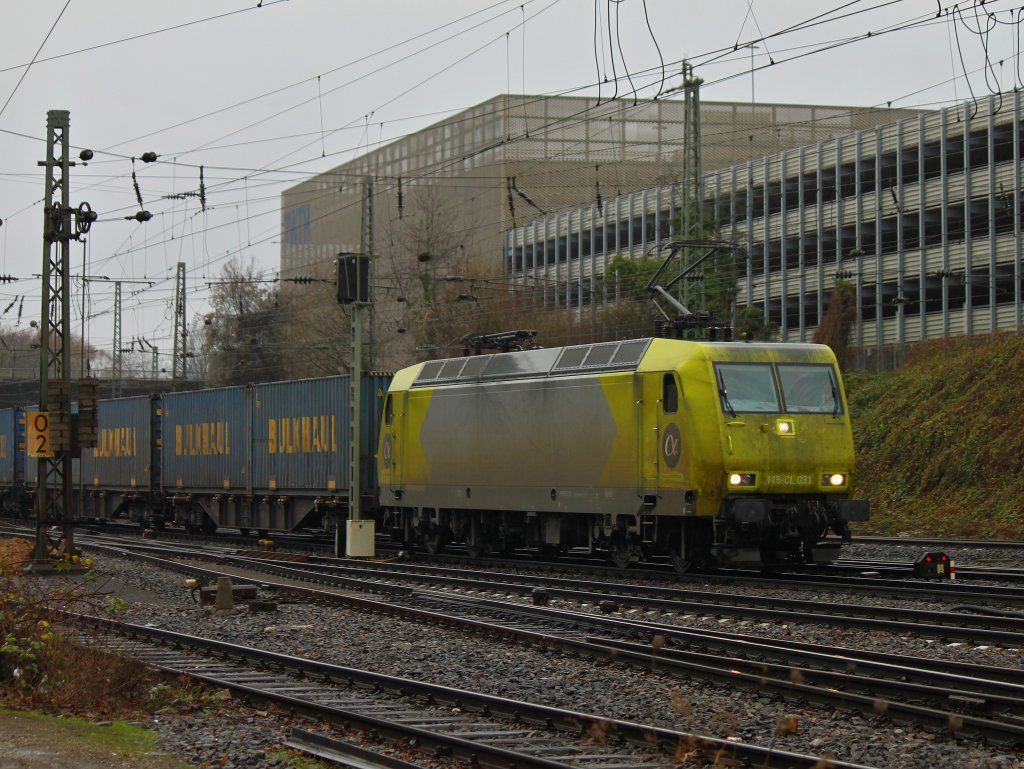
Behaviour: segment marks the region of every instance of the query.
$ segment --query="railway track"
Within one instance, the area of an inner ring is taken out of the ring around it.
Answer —
[[[437,623],[484,635],[633,665],[688,679],[697,678],[876,715],[1012,745],[1024,745],[1024,671],[939,660],[858,651],[847,648],[771,640],[755,636],[685,627],[668,622],[583,612],[454,593],[425,590],[369,579],[366,570],[354,574],[302,573],[306,565],[228,557],[224,564],[235,569],[204,569],[194,564],[164,560],[152,555],[133,556],[207,579],[226,574],[263,584],[267,590],[286,591],[307,602],[335,601],[360,610],[386,613],[419,623]],[[905,623],[886,625],[904,632],[921,632],[921,625]],[[725,614],[721,606],[705,605],[698,611],[711,617]],[[331,585],[331,590],[298,586],[299,578]],[[249,570],[254,567],[270,570],[279,577],[274,583]],[[848,620],[859,627],[871,626],[864,618]],[[1012,640],[1024,646],[1024,636],[1017,634]],[[941,627],[938,632],[949,635],[951,628]],[[375,591],[384,598],[367,597]]]
[[[89,620],[102,634],[80,634],[80,642],[137,659],[168,675],[185,675],[254,703],[271,703],[314,720],[345,729],[357,729],[419,749],[425,764],[435,757],[451,757],[473,765],[501,769],[562,769],[569,766],[590,769],[655,769],[717,762],[764,767],[858,769],[855,764],[613,719],[405,679],[153,628],[93,618]],[[300,735],[297,746],[307,750],[314,741],[319,748],[341,750],[344,742],[307,735]],[[369,756],[376,766],[382,765],[379,755]]]
[[[860,536],[854,536],[853,543],[861,544],[903,545],[939,549],[955,547],[986,549],[1018,549],[1024,551],[1024,542],[1013,540],[991,540],[969,539],[962,540],[942,538],[912,537]]]
[[[620,578],[626,575],[639,585],[532,574],[484,571],[480,562],[472,562],[472,571],[431,565],[329,558],[310,555],[303,569],[339,578],[350,577],[357,588],[362,580],[379,583],[389,582],[459,589],[476,589],[522,595],[541,587],[553,596],[584,603],[612,601],[619,605],[684,613],[702,612],[712,602],[719,614],[727,616],[755,616],[760,619],[791,619],[797,621],[849,625],[868,620],[873,627],[900,632],[918,632],[972,642],[1007,645],[1023,645],[1020,636],[1024,631],[1024,587],[1000,586],[862,576],[846,577],[732,572],[725,574],[665,578],[661,575],[615,570],[602,572]],[[839,590],[879,594],[911,600],[919,599],[953,604],[954,612],[932,612],[910,608],[823,603],[795,598],[776,598],[706,591],[706,583],[768,585],[806,590]],[[244,555],[250,567],[270,571],[279,568],[279,559],[293,556],[263,551],[239,551],[227,545],[156,542],[117,539],[92,534],[92,539],[79,541],[97,547],[131,548],[134,552],[164,555],[172,552],[185,559],[216,559],[236,562]],[[509,564],[522,571],[523,564],[517,561]],[[287,576],[307,578],[291,571]]]
[[[708,584],[764,585],[769,582],[780,587],[820,590],[838,590],[908,597],[912,595],[932,600],[983,603],[1013,601],[1024,596],[1024,585],[1014,588],[1015,583],[1024,581],[1024,571],[958,566],[961,579],[955,584],[946,580],[937,582],[912,578],[912,564],[874,561],[859,561],[848,565],[843,573],[801,572],[773,572],[726,570],[705,574],[679,575],[667,566],[663,570],[641,569],[624,570],[588,563],[582,566],[572,563],[516,559],[478,559],[449,555],[441,556],[417,556],[415,564],[408,567],[425,573],[436,568],[439,574],[458,574],[458,569],[480,571],[492,569],[529,570],[546,570],[554,574],[570,572],[577,577],[588,575],[613,579],[627,579],[681,589],[688,585],[701,586]],[[231,545],[255,546],[258,540],[251,538],[211,539],[193,535],[170,536],[161,532],[158,544],[152,544],[154,552],[183,543],[178,549],[189,550],[189,544],[230,553],[237,552]],[[307,537],[289,538],[279,552],[296,552],[319,556],[326,562],[331,562],[327,547]],[[982,590],[978,586],[991,580],[1009,584]],[[383,555],[375,563],[398,560],[399,550],[394,550],[392,560]],[[102,538],[107,536],[103,531],[89,530],[92,535]],[[355,566],[364,562],[344,560],[347,564]],[[523,579],[534,578],[527,574]]]
[[[297,564],[276,554],[258,552],[239,555],[226,549],[204,550],[136,542],[115,544],[80,539],[80,545],[118,554],[132,554],[211,579],[229,572],[166,562],[165,558],[172,554],[184,560],[212,560],[241,569],[308,582],[329,583],[342,588],[386,594],[403,594],[423,586],[461,591],[478,590],[497,595],[558,598],[601,609],[626,607],[694,617],[709,616],[762,621],[809,623],[865,629],[1012,648],[1024,648],[1024,601],[1018,588],[976,590],[964,585],[944,584],[938,596],[956,601],[955,611],[933,611],[898,607],[831,603],[823,605],[821,601],[633,585],[496,573],[460,571],[393,563],[385,564],[346,560],[342,562],[316,561]],[[909,592],[903,586],[873,585],[873,590]],[[925,589],[909,589],[911,598]],[[251,574],[249,582],[261,581]]]
[[[770,582],[819,589],[843,589],[890,594],[911,590],[941,600],[949,597],[952,591],[915,578],[913,562],[855,558],[842,558],[830,567],[796,570],[748,571],[733,569],[722,569],[711,572],[679,575],[669,564],[650,564],[625,570],[614,567],[591,555],[566,554],[553,560],[536,553],[524,553],[514,558],[488,557],[482,559],[469,556],[458,546],[452,546],[442,553],[415,552],[414,557],[417,564],[494,569],[549,569],[555,572],[571,570],[574,574],[642,579],[678,584],[696,581],[735,584]],[[263,537],[226,531],[212,536],[172,529],[154,532],[154,538],[163,543],[178,542],[226,549],[255,547]],[[863,544],[885,544],[937,549],[964,547],[1019,549],[1024,554],[1024,543],[1002,541],[921,539],[872,537],[860,537],[854,541]],[[956,576],[960,582],[997,582],[1020,585],[1024,593],[1024,568],[957,563]],[[283,534],[274,533],[273,540],[277,549],[330,557],[334,551],[333,537],[308,533]],[[80,531],[97,536],[141,536],[145,530],[137,524],[112,522],[103,525],[82,523]],[[377,547],[379,558],[395,558],[408,552],[395,543],[379,537]]]
[[[872,579],[889,579],[888,583],[878,586],[886,590],[900,581],[906,582],[914,578],[912,561],[842,558],[832,567],[794,571],[782,569],[768,572],[730,569],[680,576],[668,562],[621,570],[592,555],[566,554],[556,559],[546,559],[537,553],[525,553],[515,558],[488,557],[472,558],[460,546],[452,546],[442,554],[416,552],[414,557],[419,563],[492,568],[521,568],[526,564],[533,568],[570,569],[581,574],[604,575],[627,575],[677,583],[696,579],[739,582],[771,580],[775,581],[810,582],[822,587],[828,584],[869,587],[866,583]],[[329,556],[335,551],[333,537],[308,534],[274,534],[273,539],[279,549]],[[158,532],[159,540],[245,547],[253,547],[260,541],[260,537],[224,532],[212,537],[172,530]],[[1024,583],[1024,569],[957,564],[959,580],[996,580],[1011,583]],[[879,544],[915,545],[925,548],[954,548],[958,546],[972,546],[973,541],[958,543],[954,541],[924,540],[908,541],[897,538]],[[116,532],[141,534],[143,530],[134,524],[112,524],[99,527],[90,525],[86,530],[99,536]],[[396,557],[405,549],[381,537],[376,545],[381,558]],[[1018,547],[1024,554],[1024,543],[991,542],[990,547]]]
[[[848,603],[823,605],[819,600],[772,597],[644,585],[608,583],[530,575],[467,571],[393,563],[389,564],[348,561],[309,560],[299,563],[268,553],[229,554],[224,552],[213,554],[184,549],[178,551],[179,558],[214,558],[225,564],[299,580],[328,582],[354,589],[392,593],[399,587],[485,592],[492,595],[512,595],[534,599],[541,594],[581,605],[622,607],[682,615],[709,615],[768,621],[772,620],[867,628],[899,633],[915,633],[932,637],[1024,648],[1024,590],[1013,588],[996,589],[959,585],[942,585],[942,589],[886,584],[871,586],[874,590],[916,598],[924,595],[958,603],[959,612],[936,611],[886,606],[866,606]],[[161,556],[169,553],[166,547],[134,544],[133,551]]]

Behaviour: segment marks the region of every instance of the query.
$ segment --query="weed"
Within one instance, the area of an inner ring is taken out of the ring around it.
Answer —
[[[129,606],[122,598],[92,592],[91,582],[57,577],[42,579],[22,574],[23,560],[30,556],[30,549],[5,540],[0,543],[0,644],[0,700],[14,706],[64,712],[114,716],[125,713],[148,712],[167,706],[177,698],[180,687],[168,688],[156,674],[140,663],[106,652],[92,643],[103,644],[103,637],[94,638],[87,649],[77,642],[79,635],[87,632],[82,623],[71,618],[76,614],[104,614],[110,616],[124,612]]]

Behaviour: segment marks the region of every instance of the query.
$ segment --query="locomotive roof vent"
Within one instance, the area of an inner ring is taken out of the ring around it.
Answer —
[[[413,387],[476,381],[484,381],[568,375],[581,372],[596,373],[629,370],[638,366],[651,342],[651,339],[641,339],[504,353],[500,353],[432,361],[425,363],[414,383]]]

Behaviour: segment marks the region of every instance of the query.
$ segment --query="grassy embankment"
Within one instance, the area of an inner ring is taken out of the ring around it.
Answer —
[[[857,451],[857,495],[871,500],[872,520],[867,524],[855,524],[855,533],[908,534],[923,536],[1024,539],[1024,336],[1003,334],[922,345],[901,369],[881,374],[849,373],[846,378]]]

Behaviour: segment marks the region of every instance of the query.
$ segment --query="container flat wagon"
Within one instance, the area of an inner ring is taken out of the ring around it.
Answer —
[[[160,396],[138,396],[100,401],[97,406],[97,443],[95,447],[82,449],[79,479],[81,505],[80,518],[102,520],[123,516],[142,523],[160,523],[159,475],[158,452],[159,448],[158,421],[160,406]]]
[[[348,376],[321,378],[168,394],[163,397],[161,476],[170,519],[186,527],[210,531],[223,527],[262,531],[325,527],[348,512],[350,497],[349,425],[351,417]],[[376,468],[374,459],[383,395],[391,380],[387,374],[364,375],[360,408],[361,485],[370,501],[376,497]]]

